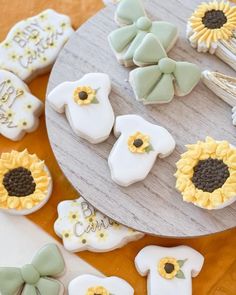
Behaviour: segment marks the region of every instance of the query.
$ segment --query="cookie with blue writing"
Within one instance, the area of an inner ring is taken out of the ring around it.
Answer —
[[[71,26],[71,22],[69,17],[58,13],[51,9],[48,9],[35,16],[29,18],[16,23],[9,32],[5,40],[0,45],[0,68],[8,70],[14,73],[23,80],[28,81],[32,79],[39,74],[47,72],[51,67],[60,51],[71,34],[74,32]]]
[[[54,229],[57,235],[63,239],[64,246],[68,251],[77,252],[88,250],[94,252],[105,252],[114,250],[123,246],[129,242],[142,238],[144,234],[133,230],[117,223],[97,210],[81,197],[80,198],[72,201],[63,201],[58,206],[58,218],[54,225]]]

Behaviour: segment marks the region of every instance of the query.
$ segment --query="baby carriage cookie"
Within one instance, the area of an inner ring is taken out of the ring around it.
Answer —
[[[198,6],[188,21],[187,28],[187,37],[190,42],[191,46],[195,48],[200,52],[208,52],[215,55],[221,59],[235,70],[236,70],[236,27],[236,6],[231,6],[229,2],[223,1],[214,1],[210,2],[204,2]]]
[[[173,47],[177,39],[178,34],[176,26],[168,22],[162,21],[151,21],[147,16],[141,0],[121,0],[118,5],[116,12],[115,17],[116,22],[122,27],[110,33],[108,37],[109,43],[115,55],[119,62],[127,67],[133,66],[133,56],[143,40],[146,35],[150,33],[156,36],[163,46],[167,52]]]
[[[133,295],[134,291],[132,287],[125,281],[124,280],[117,277],[108,277],[106,278],[98,277],[91,275],[81,275],[70,282],[68,289],[69,289],[69,295],[93,295],[97,294],[102,295]]]
[[[48,244],[38,251],[38,252],[34,257],[31,263],[27,264],[20,268],[12,267],[0,267],[0,295],[32,295],[36,294],[49,295],[64,295],[64,287],[62,283],[55,278],[62,274],[65,269],[65,263],[61,253],[58,247],[54,244]]]
[[[116,118],[114,129],[114,133],[118,140],[114,145],[108,159],[108,162],[111,173],[112,180],[122,186],[128,186],[134,183],[145,179],[155,163],[157,157],[163,158],[169,156],[175,148],[175,142],[171,134],[164,128],[160,126],[152,124],[137,115],[123,115]]]
[[[132,241],[138,240],[145,235],[121,225],[98,211],[81,197],[79,199],[71,201],[63,201],[58,206],[58,218],[54,225],[54,229],[57,235],[63,239],[64,246],[68,251],[77,252],[86,250],[94,252],[107,252],[119,248]]]
[[[65,82],[59,85],[49,93],[47,100],[54,109],[56,111],[60,113],[65,113],[72,129],[76,134],[94,144],[99,143],[107,139],[110,133],[114,123],[114,113],[108,97],[111,90],[111,82],[109,77],[107,74],[99,73],[90,73],[85,75],[82,79],[72,82]]]
[[[180,246],[169,248],[154,246],[147,246],[139,252],[135,259],[135,263],[137,270],[141,276],[148,276],[148,295],[157,295],[155,294],[168,295],[172,294],[179,295],[192,295],[192,277],[196,277],[201,270],[204,262],[204,257],[197,251],[187,246]]]
[[[14,25],[14,26],[9,32],[5,40],[0,45],[0,68],[8,70],[14,73],[21,79],[25,81],[29,81],[38,75],[49,71],[55,60],[58,54],[72,33],[74,32],[71,26],[71,22],[69,17],[58,13],[52,9],[48,9],[33,17],[21,21]]]
[[[183,96],[189,94],[198,83],[201,77],[201,72],[197,65],[187,62],[177,62],[167,57],[166,52],[156,37],[152,34],[147,34],[134,54],[134,63],[141,67],[130,71],[129,80],[138,101],[142,101],[144,104],[167,103],[173,99],[174,95]]]
[[[39,117],[43,110],[43,105],[40,100],[31,94],[29,89],[26,84],[22,82],[19,78],[12,73],[4,70],[0,70],[0,133],[7,138],[16,141],[21,139],[27,133],[32,132],[36,130],[39,124]]]
[[[182,195],[184,201],[192,203],[197,206],[206,209],[220,209],[230,205],[236,200],[236,188],[235,184],[236,178],[236,148],[231,145],[226,141],[217,141],[210,137],[207,137],[205,141],[199,141],[195,144],[187,145],[187,151],[181,155],[181,159],[176,163],[177,171],[175,175],[176,177],[176,188]]]
[[[18,215],[25,215],[30,214],[38,210],[46,204],[51,195],[52,189],[52,180],[48,169],[44,162],[39,159],[35,154],[31,154],[26,150],[19,152],[14,150],[8,153],[2,153],[0,159],[0,211],[11,214]]]

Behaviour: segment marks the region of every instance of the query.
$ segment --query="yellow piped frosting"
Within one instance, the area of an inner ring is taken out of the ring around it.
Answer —
[[[140,132],[136,132],[135,134],[131,135],[128,139],[128,146],[129,150],[133,153],[137,153],[141,154],[146,152],[148,147],[150,146],[150,137],[147,135],[143,134]],[[140,146],[135,146],[135,144],[134,144],[136,140],[140,140],[141,142]]]
[[[231,6],[229,2],[222,1],[220,2],[214,1],[207,3],[205,2],[199,5],[192,15],[189,20],[189,24],[194,33],[191,37],[191,41],[195,41],[199,44],[204,43],[208,49],[212,44],[218,41],[226,41],[233,37],[234,32],[236,24],[236,6]],[[219,28],[209,28],[204,24],[203,19],[206,13],[213,10],[222,12],[226,19],[226,22]]]
[[[176,178],[176,186],[177,190],[181,192],[184,201],[193,203],[194,204],[207,209],[213,209],[218,207],[222,205],[227,201],[236,196],[236,149],[231,146],[227,141],[215,141],[212,137],[207,137],[205,141],[199,141],[195,144],[187,145],[187,151],[181,155],[181,159],[176,163],[177,171],[175,174]],[[194,173],[194,168],[200,160],[205,160],[210,158],[215,159],[222,160],[224,164],[228,166],[229,176],[223,185],[212,192],[206,192],[202,190],[197,188],[192,181]]]
[[[86,295],[93,295],[97,294],[102,295],[111,295],[109,291],[105,288],[101,286],[95,286],[97,287],[92,287],[87,290]]]
[[[51,183],[51,178],[45,165],[35,154],[31,154],[26,150],[19,152],[14,150],[9,153],[2,153],[0,160],[0,208],[7,209],[13,209],[17,210],[30,209],[37,205],[45,199],[48,195],[48,189]],[[3,183],[4,175],[10,171],[20,167],[22,167],[30,171],[34,181],[35,185],[35,189],[33,193],[29,195],[20,197],[16,196],[9,196],[8,192],[5,187]]]

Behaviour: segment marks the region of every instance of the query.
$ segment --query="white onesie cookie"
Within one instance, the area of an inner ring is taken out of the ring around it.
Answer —
[[[4,70],[0,70],[0,133],[7,138],[16,141],[21,139],[27,133],[33,132],[38,127],[39,121],[39,117],[43,109],[43,105],[41,101],[31,94],[29,89],[26,84],[22,82],[19,78],[10,72]]]
[[[51,9],[48,9],[33,17],[21,21],[15,24],[8,34],[5,40],[0,45],[0,68],[8,70],[14,73],[23,80],[28,81],[32,79],[39,74],[49,71],[59,52],[62,48],[69,37],[74,31],[71,26],[71,22],[69,17],[58,13]]]
[[[157,156],[164,158],[171,154],[175,148],[175,141],[169,132],[164,128],[160,126],[152,124],[137,115],[126,115],[117,117],[114,129],[114,133],[116,137],[119,137],[112,150],[109,156],[108,161],[113,181],[122,186],[128,186],[134,183],[145,179],[155,163]]]
[[[106,278],[98,277],[91,275],[81,275],[70,282],[69,287],[69,295],[131,295],[135,294],[133,289],[127,282],[120,278],[116,277],[108,277]]]
[[[144,234],[133,230],[119,224],[98,211],[81,197],[79,199],[71,201],[63,201],[58,206],[58,218],[54,225],[54,229],[57,235],[63,239],[64,246],[68,251],[77,252],[87,250],[94,252],[107,252],[119,248],[132,241],[142,238]]]
[[[111,90],[111,82],[109,77],[107,74],[99,73],[88,73],[80,80],[73,82],[65,82],[59,85],[48,94],[48,101],[53,108],[58,112],[61,113],[65,112],[71,127],[76,134],[94,144],[99,143],[107,139],[110,133],[114,123],[114,113],[108,97]]]
[[[137,269],[141,276],[148,276],[148,287],[147,285],[148,295],[173,295],[171,294],[180,295],[192,295],[192,277],[196,277],[201,270],[204,262],[204,257],[197,251],[187,246],[180,246],[169,248],[154,246],[147,246],[139,252],[135,259],[135,264]]]

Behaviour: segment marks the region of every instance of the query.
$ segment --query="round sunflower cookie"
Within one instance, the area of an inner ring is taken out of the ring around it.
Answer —
[[[31,154],[26,150],[19,152],[14,150],[9,153],[2,153],[0,159],[0,210],[7,213],[17,215],[28,215],[38,210],[43,206],[44,206],[50,197],[52,190],[52,180],[49,171],[44,162],[39,159],[35,154]]]
[[[217,141],[212,138],[207,137],[205,141],[199,141],[195,144],[187,145],[187,152],[183,153],[180,160],[176,163],[177,171],[175,175],[177,179],[176,183],[176,187],[182,195],[185,202],[190,202],[199,207],[206,209],[221,209],[233,203],[236,199],[236,148],[231,145],[226,141]]]
[[[192,47],[197,48],[198,52],[209,52],[217,56],[229,65],[234,69],[236,69],[236,29],[236,6],[231,6],[229,2],[222,1],[220,2],[215,1],[213,2],[203,3],[198,6],[188,21],[187,28],[187,37],[190,42]]]

